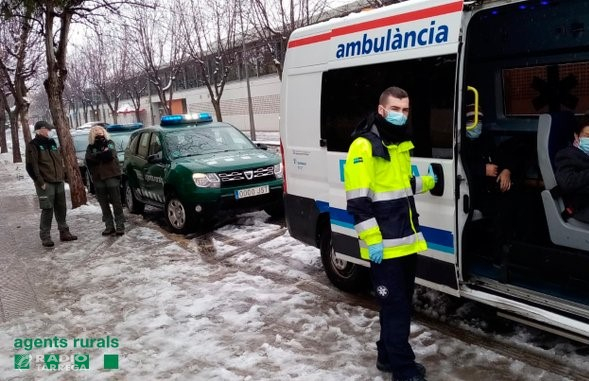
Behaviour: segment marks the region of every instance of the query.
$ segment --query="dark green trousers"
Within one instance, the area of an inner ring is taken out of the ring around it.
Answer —
[[[63,181],[58,183],[46,183],[46,189],[44,190],[37,186],[36,186],[36,191],[39,201],[39,207],[41,208],[40,229],[40,237],[42,240],[50,237],[53,216],[54,214],[60,231],[68,230],[69,228],[66,222],[66,201]]]
[[[94,182],[96,196],[102,211],[102,219],[107,228],[114,228],[115,224],[118,229],[124,228],[124,216],[120,193],[120,179],[116,177],[111,178]],[[110,206],[112,203],[113,211],[112,212]],[[114,221],[113,218],[113,212],[114,210]]]

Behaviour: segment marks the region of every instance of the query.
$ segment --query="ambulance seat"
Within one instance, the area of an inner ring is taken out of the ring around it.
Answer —
[[[566,146],[572,141],[575,123],[574,114],[570,112],[560,112],[540,115],[538,123],[537,144],[538,161],[545,188],[541,194],[551,241],[557,245],[583,250],[589,250],[589,225],[572,218],[565,220],[561,214],[564,210],[565,206],[563,199],[555,189],[558,185],[555,178],[554,169],[554,160],[558,151]]]

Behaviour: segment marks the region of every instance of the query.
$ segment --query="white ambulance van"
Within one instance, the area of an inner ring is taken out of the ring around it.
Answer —
[[[429,250],[419,254],[417,281],[421,285],[496,307],[504,315],[582,340],[589,341],[589,225],[566,216],[565,202],[555,180],[554,158],[557,151],[571,142],[575,123],[589,108],[589,35],[584,25],[589,22],[589,3],[581,0],[484,0],[480,1],[444,0],[411,0],[381,8],[363,11],[296,30],[289,39],[282,81],[280,133],[285,171],[285,211],[288,230],[295,239],[320,248],[324,268],[330,281],[342,290],[353,291],[365,286],[368,262],[361,259],[353,218],[347,211],[342,171],[353,130],[370,112],[376,111],[380,93],[389,86],[398,86],[409,92],[411,109],[408,121],[415,149],[412,154],[413,174],[424,174],[430,164],[435,167],[440,181],[435,191],[415,196],[420,222]],[[478,121],[467,121],[467,104],[477,120],[480,116],[489,150],[480,148],[480,158],[493,162],[500,155],[508,158],[511,172],[509,198],[483,176],[483,187],[476,191],[477,175],[467,133]],[[497,245],[499,235],[508,239]]]

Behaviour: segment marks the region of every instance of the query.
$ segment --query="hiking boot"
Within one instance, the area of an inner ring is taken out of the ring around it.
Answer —
[[[77,240],[77,236],[71,234],[69,230],[70,229],[66,230],[60,231],[60,240],[63,241],[70,241]]]
[[[124,226],[118,226],[116,229],[116,234],[117,236],[121,236],[125,234],[125,230]]]
[[[115,233],[115,229],[112,227],[107,227],[101,234],[104,236],[109,236]]]
[[[49,237],[47,238],[42,239],[42,245],[45,247],[52,247],[54,246],[54,242]]]

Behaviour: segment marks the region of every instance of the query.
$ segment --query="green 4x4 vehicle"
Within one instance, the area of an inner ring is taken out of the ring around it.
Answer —
[[[205,222],[222,212],[233,213],[249,210],[264,210],[273,217],[283,214],[283,174],[281,160],[279,156],[256,145],[239,130],[228,123],[213,122],[209,113],[190,114],[163,116],[159,126],[143,128],[132,133],[124,155],[123,172],[126,205],[132,213],[142,213],[146,204],[164,209],[166,221],[175,232],[186,232],[192,229],[197,222]]]

